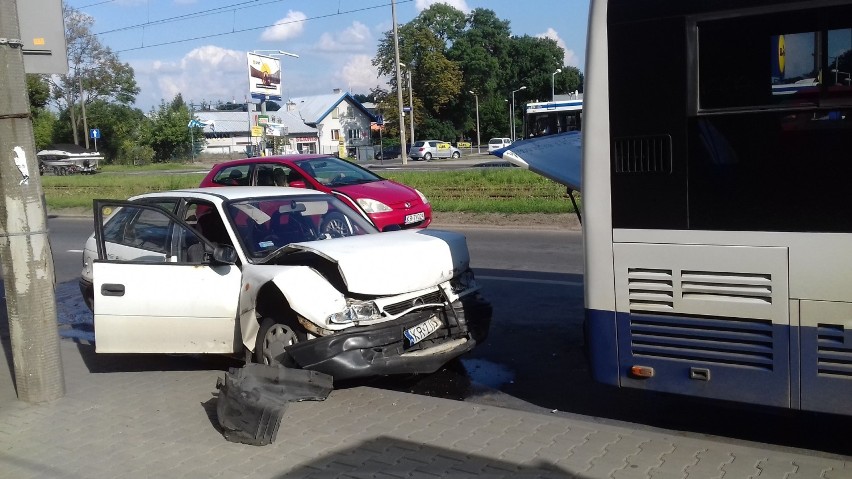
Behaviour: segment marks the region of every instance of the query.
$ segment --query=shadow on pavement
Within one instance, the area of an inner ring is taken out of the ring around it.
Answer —
[[[306,465],[289,471],[277,477],[304,477],[319,478],[358,477],[413,477],[418,475],[433,477],[450,477],[531,478],[582,478],[544,460],[531,465],[523,465],[472,454],[467,454],[444,448],[383,436],[363,442],[354,447],[321,457]],[[286,431],[282,430],[282,436],[286,435]],[[287,440],[286,436],[277,440]]]
[[[78,343],[77,347],[87,369],[92,373],[136,372],[147,371],[186,371],[219,370],[226,371],[232,367],[241,367],[243,362],[235,358],[219,355],[183,354],[116,354],[96,353],[94,345]]]

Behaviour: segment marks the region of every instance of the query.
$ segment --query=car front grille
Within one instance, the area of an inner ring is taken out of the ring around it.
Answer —
[[[403,301],[387,305],[383,308],[386,313],[390,315],[396,315],[413,308],[427,304],[440,304],[444,302],[441,292],[438,290],[427,294]]]

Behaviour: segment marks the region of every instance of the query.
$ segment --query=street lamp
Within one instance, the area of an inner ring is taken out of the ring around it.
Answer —
[[[475,96],[476,106],[476,121],[477,135],[477,139],[478,153],[481,153],[480,142],[480,130],[479,115],[478,98],[478,94],[473,91],[468,91]]]
[[[413,145],[414,139],[414,120],[413,99],[413,95],[411,75],[411,70],[407,68],[404,63],[400,62],[400,66],[406,69],[406,74],[408,82],[409,98],[411,137],[410,135],[410,140]]]
[[[555,75],[562,72],[561,68],[557,68],[555,72],[552,75],[552,101],[555,100]]]
[[[517,89],[512,91],[512,95],[511,112],[512,116],[511,120],[511,125],[512,141],[514,142],[516,138],[515,119],[515,93],[519,91],[523,90],[527,88],[526,86],[522,86]]]
[[[257,54],[263,54],[271,56],[287,56],[297,58],[299,58],[299,55],[281,50],[253,50],[250,52]],[[264,125],[261,138],[262,138],[263,150],[260,156],[266,156],[266,128]],[[267,112],[266,107],[267,95],[263,95],[261,99],[261,115],[265,116]],[[283,72],[282,74],[282,95],[283,97]],[[251,130],[251,126],[249,121],[249,130]],[[289,142],[285,135],[285,140]],[[251,141],[251,136],[249,136],[249,140]]]
[[[288,56],[296,58],[299,58],[300,55],[280,50],[252,50],[252,53],[265,54],[272,56]]]

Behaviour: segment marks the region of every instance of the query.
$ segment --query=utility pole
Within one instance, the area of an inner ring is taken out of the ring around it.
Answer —
[[[18,398],[26,402],[39,403],[58,399],[65,394],[64,376],[60,356],[54,287],[55,277],[44,208],[43,195],[35,150],[30,108],[27,94],[16,0],[0,0],[0,36],[5,40],[0,45],[0,92],[0,192],[0,257],[3,267],[5,292],[16,387]]]
[[[409,105],[411,117],[410,120],[411,133],[410,140],[413,144],[415,140],[414,119],[414,107],[413,100],[412,79],[411,77],[412,73],[410,65],[407,69],[408,84],[409,96]]]
[[[85,108],[84,92],[82,84],[82,78],[79,78],[80,96],[81,110],[83,121],[83,135],[85,139],[85,146],[88,151],[89,148],[89,133],[87,125],[87,120]]]
[[[399,53],[398,30],[396,18],[396,13],[395,0],[391,0],[392,11],[394,46],[395,60],[395,67],[397,90],[398,107],[400,128],[400,136],[402,163],[407,166],[408,150],[406,146],[405,133],[405,129],[402,88]]]

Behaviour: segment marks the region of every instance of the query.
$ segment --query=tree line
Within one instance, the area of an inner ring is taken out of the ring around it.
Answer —
[[[490,9],[478,8],[467,14],[445,3],[436,3],[421,12],[415,19],[398,27],[399,58],[402,65],[402,96],[404,106],[413,106],[416,139],[476,140],[476,102],[478,97],[481,140],[509,136],[511,92],[526,87],[515,94],[515,123],[521,126],[523,105],[532,101],[549,101],[553,90],[558,94],[583,90],[583,76],[578,68],[564,65],[564,52],[553,39],[527,36],[512,36],[509,20],[502,20]],[[373,63],[380,75],[390,75],[389,90],[378,86],[370,92],[384,117],[386,136],[399,136],[399,116],[393,30],[385,33],[379,44]],[[409,96],[413,97],[413,105],[409,105]]]
[[[476,100],[478,96],[481,139],[508,136],[511,92],[525,86],[515,95],[516,123],[520,125],[523,106],[528,101],[549,101],[552,89],[559,93],[582,90],[583,76],[579,69],[564,65],[564,52],[553,39],[511,35],[509,20],[500,20],[492,10],[479,8],[467,14],[446,4],[434,4],[411,21],[398,27],[400,62],[404,64],[403,96],[405,105],[413,107],[417,139],[433,138],[451,141],[476,138]],[[202,128],[189,129],[192,111],[179,93],[170,101],[163,100],[147,114],[133,106],[139,90],[132,67],[101,42],[93,32],[94,18],[66,4],[64,10],[69,70],[66,75],[27,75],[27,81],[37,151],[62,142],[90,147],[87,130],[96,127],[102,131],[97,146],[107,163],[129,164],[188,159],[203,144]],[[399,134],[399,127],[393,31],[389,30],[380,40],[374,62],[379,74],[391,77],[387,87],[377,86],[367,95],[356,95],[356,99],[374,101],[385,120],[385,136],[392,142]],[[244,107],[220,102],[212,108],[229,109]],[[268,110],[276,110],[278,105],[270,104]],[[408,105],[410,95],[414,105]]]

